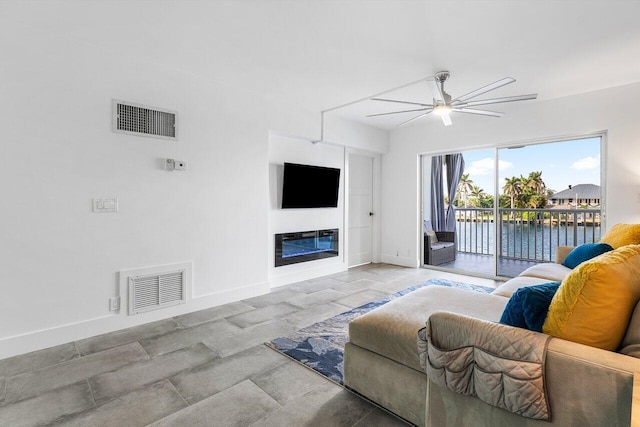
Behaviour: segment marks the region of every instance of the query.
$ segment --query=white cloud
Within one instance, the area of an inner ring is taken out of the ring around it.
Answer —
[[[472,175],[470,176],[479,175],[489,175],[493,174],[494,168],[494,158],[485,158],[479,160],[473,161],[470,166],[466,169],[465,173]],[[502,171],[513,167],[513,164],[510,162],[499,160],[499,170]]]
[[[600,165],[600,160],[599,156],[597,157],[589,156],[578,160],[571,165],[571,168],[576,170],[597,169]]]

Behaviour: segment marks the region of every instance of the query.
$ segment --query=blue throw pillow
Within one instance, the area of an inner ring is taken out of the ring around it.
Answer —
[[[588,244],[583,244],[576,247],[569,253],[562,264],[566,267],[573,269],[583,262],[587,261],[606,252],[613,250],[613,247],[606,243],[590,243]]]
[[[513,293],[503,312],[499,322],[508,325],[528,329],[533,331],[542,332],[542,327],[546,318],[551,301],[562,282],[551,282],[548,283],[520,288]]]

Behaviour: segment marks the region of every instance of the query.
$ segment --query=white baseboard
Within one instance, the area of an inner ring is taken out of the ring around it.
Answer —
[[[293,271],[270,276],[269,281],[270,285],[272,288],[286,285],[298,282],[347,271],[347,267],[345,263],[338,263],[314,268],[308,268],[301,270]]]
[[[390,255],[382,255],[382,262],[385,263],[396,265],[413,268],[417,268],[421,266],[418,259],[406,257],[402,257]]]
[[[269,292],[269,282],[263,282],[242,287],[190,298],[187,303],[170,307],[133,316],[127,316],[125,306],[117,313],[69,324],[62,325],[1,339],[0,344],[0,359],[30,352],[102,334],[164,319],[261,295]]]

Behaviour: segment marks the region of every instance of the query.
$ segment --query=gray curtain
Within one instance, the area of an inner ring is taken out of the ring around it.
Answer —
[[[446,164],[447,178],[448,198],[450,202],[447,208],[445,218],[445,227],[440,230],[446,231],[455,231],[456,227],[455,214],[455,210],[453,203],[456,195],[456,191],[460,181],[461,176],[463,175],[465,162],[461,153],[446,155],[444,162]]]
[[[431,169],[431,220],[432,226],[435,231],[446,231],[446,218],[443,188],[443,163],[445,159],[445,156],[432,156]]]

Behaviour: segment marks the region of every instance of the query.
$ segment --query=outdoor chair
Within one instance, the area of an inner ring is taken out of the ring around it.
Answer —
[[[438,265],[449,262],[455,261],[456,256],[455,233],[454,231],[433,231],[430,221],[424,220],[424,250],[425,264],[430,265]]]

